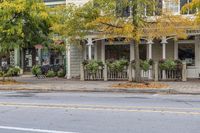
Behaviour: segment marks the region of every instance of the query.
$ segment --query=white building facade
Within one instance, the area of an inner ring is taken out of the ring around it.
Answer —
[[[173,60],[179,59],[183,61],[186,61],[187,65],[187,78],[199,78],[200,72],[200,33],[199,31],[191,31],[188,35],[188,39],[175,41],[174,37],[164,37],[159,40],[142,40],[142,44],[140,46],[140,53],[141,59],[153,59],[154,61],[158,61],[162,59],[175,59]],[[90,59],[100,60],[105,63],[106,60],[111,58],[114,59],[126,58],[131,61],[134,60],[134,45],[132,42],[128,43],[124,43],[122,38],[116,39],[112,44],[105,38],[95,40],[95,37],[91,37],[86,38],[87,42],[85,45],[80,45],[83,47],[78,50],[75,46],[71,45],[71,48],[69,47],[67,52],[69,56],[68,57],[68,78],[77,77],[80,73],[80,65],[83,60]],[[159,0],[162,11],[169,11],[175,15],[181,14],[181,7],[192,0],[180,0],[176,2],[168,0]],[[78,5],[82,5],[89,0],[66,0],[66,4],[70,3],[74,3]],[[194,17],[194,11],[188,10],[184,15],[188,17]],[[157,15],[156,13],[152,13],[152,15]],[[146,14],[148,13],[143,13]]]

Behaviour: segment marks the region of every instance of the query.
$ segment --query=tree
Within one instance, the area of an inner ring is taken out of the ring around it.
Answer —
[[[1,50],[7,50],[12,49],[16,47],[30,47],[37,44],[44,44],[49,41],[49,40],[48,36],[50,32],[49,27],[50,29],[51,22],[48,14],[48,10],[47,8],[42,1],[43,0],[1,0],[0,3],[0,44]]]
[[[157,38],[161,38],[164,36],[173,36],[177,38],[183,38],[187,37],[186,29],[191,27],[192,25],[191,21],[190,20],[179,15],[174,16],[170,11],[165,11],[159,7],[159,1],[139,0],[120,0],[122,1],[118,1],[119,9],[122,9],[116,13],[118,13],[117,15],[115,12],[115,8],[110,8],[110,11],[106,11],[109,13],[105,13],[92,22],[92,25],[96,25],[96,29],[95,30],[99,31],[103,34],[112,37],[120,37],[120,36],[128,38],[130,40],[134,40],[135,46],[134,44],[135,50],[135,78],[136,82],[142,82],[141,75],[139,53],[139,46],[141,38],[152,39]],[[132,9],[129,11],[131,12],[127,12],[129,17],[126,16],[126,14],[124,18],[124,9],[126,10],[128,8]],[[144,11],[145,7],[148,7],[148,11],[145,15]],[[148,15],[150,15],[150,16],[154,15],[153,19],[149,19]],[[101,10],[103,9],[103,5],[100,9]],[[170,1],[177,2],[176,0],[174,1],[172,0]],[[106,3],[108,1],[104,1],[106,5]],[[100,1],[103,2],[103,0]]]
[[[69,4],[65,6],[56,6],[55,8],[51,8],[51,17],[54,23],[51,28],[53,31],[53,35],[58,34],[58,35],[64,37],[62,38],[66,38],[71,41],[76,41],[78,37],[79,38],[83,38],[87,35],[90,30],[94,30],[92,28],[87,26],[88,24],[89,23],[93,21],[98,17],[99,17],[99,13],[98,10],[93,7],[91,3],[88,3],[88,4],[82,7],[79,7],[73,4]]]
[[[93,34],[97,33],[96,35],[100,37],[104,36],[105,37],[109,38],[124,37],[128,40],[133,40],[135,45],[134,44],[135,50],[135,78],[136,82],[142,82],[141,75],[139,53],[139,46],[141,38],[145,37],[148,39],[160,38],[164,36],[174,36],[183,38],[187,36],[186,32],[186,28],[191,25],[189,20],[179,15],[173,16],[170,12],[162,11],[159,4],[160,0],[150,1],[152,0],[93,0],[81,7],[75,7],[76,9],[71,13],[67,15],[71,17],[68,17],[61,27],[66,27],[64,28],[70,30],[64,33],[70,38],[84,37],[85,36],[92,32]],[[154,15],[153,19],[149,19],[148,15],[149,16],[153,16]],[[145,15],[145,7],[148,11]],[[174,0],[175,3],[178,0]],[[185,28],[183,27],[188,26]]]
[[[189,11],[187,10],[191,11],[196,12],[195,15],[195,21],[198,26],[200,23],[200,1],[198,0],[192,0],[191,2],[186,4],[182,7],[182,12],[184,13]]]

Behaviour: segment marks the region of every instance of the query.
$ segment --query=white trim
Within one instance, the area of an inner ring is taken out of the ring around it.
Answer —
[[[166,59],[166,43],[162,43],[162,59]]]
[[[195,43],[195,40],[178,40],[177,42],[178,44],[183,43]]]
[[[0,126],[0,129],[8,130],[23,131],[31,132],[46,133],[76,133],[74,132],[69,132],[63,131],[49,130],[38,129],[32,128],[28,128],[16,127],[4,126]]]
[[[129,42],[120,42],[115,41],[115,42],[110,43],[108,42],[103,43],[106,45],[129,45],[131,43]]]
[[[88,56],[89,60],[92,60],[92,47],[93,43],[92,38],[89,38],[87,39],[88,43],[87,42],[88,50]]]

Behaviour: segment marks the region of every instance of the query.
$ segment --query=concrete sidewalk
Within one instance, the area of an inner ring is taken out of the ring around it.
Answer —
[[[46,91],[58,91],[83,92],[114,92],[135,93],[154,93],[183,94],[193,94],[200,95],[200,80],[193,80],[186,82],[159,82],[168,85],[169,87],[161,89],[157,89],[153,88],[146,89],[130,88],[131,89],[123,88],[114,88],[110,87],[114,84],[125,83],[124,81],[110,81],[106,82],[102,81],[87,81],[71,80],[55,78],[42,79],[38,79],[34,77],[18,77],[14,79],[20,82],[24,82],[27,84],[11,85],[0,85],[0,90],[17,90]]]

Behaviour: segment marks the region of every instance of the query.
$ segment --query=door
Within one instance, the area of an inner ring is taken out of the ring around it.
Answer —
[[[24,71],[26,72],[30,72],[33,66],[36,65],[36,50],[33,48],[26,48],[28,49],[24,49]]]

